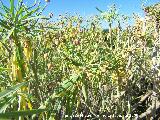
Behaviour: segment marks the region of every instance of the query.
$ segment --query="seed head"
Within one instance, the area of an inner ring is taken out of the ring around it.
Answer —
[[[49,17],[52,18],[54,14],[53,13],[49,13]]]
[[[48,57],[48,53],[45,53],[44,55],[44,59],[46,59]]]
[[[74,39],[74,45],[80,45],[80,40],[76,39],[75,41]]]
[[[47,64],[48,70],[51,70],[53,68],[53,64],[51,63],[49,63]]]

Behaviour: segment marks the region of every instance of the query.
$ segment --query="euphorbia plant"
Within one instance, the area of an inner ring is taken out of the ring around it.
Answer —
[[[37,23],[39,19],[43,18],[45,17],[40,16],[44,8],[41,8],[38,2],[36,0],[34,5],[32,6],[28,6],[24,4],[23,0],[9,0],[9,6],[5,5],[5,3],[1,1],[0,2],[0,22],[1,30],[2,28],[1,34],[3,34],[2,39],[0,41],[4,47],[8,52],[8,60],[11,65],[9,69],[12,69],[11,75],[12,83],[10,84],[16,84],[21,82],[26,81],[27,72],[26,70],[32,54],[32,47],[31,45],[32,41],[27,39],[26,38],[27,34],[29,37],[29,34],[33,32],[36,28],[36,23]],[[28,103],[26,100],[25,95],[19,95],[19,106],[18,110],[23,110],[27,109],[26,105],[26,103],[31,110],[32,108],[29,101]],[[21,92],[27,92],[29,88],[25,87],[21,87]],[[14,4],[17,3],[17,5]]]

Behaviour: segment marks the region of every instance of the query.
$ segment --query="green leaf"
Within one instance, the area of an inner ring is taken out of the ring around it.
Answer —
[[[15,15],[14,14],[14,0],[10,0],[10,13],[12,16],[12,20],[13,20]]]
[[[37,8],[31,11],[22,17],[19,21],[19,22],[26,19],[31,16],[41,8],[39,7],[37,7]]]
[[[25,21],[27,21],[35,19],[50,19],[43,16],[33,16],[35,17],[30,17],[25,19]]]
[[[37,114],[47,111],[46,109],[35,109],[31,110],[19,111],[10,112],[2,113],[0,113],[0,118],[14,118],[12,117],[16,118],[14,117],[24,116]]]
[[[24,11],[24,8],[22,6],[21,9],[20,7],[16,13],[15,19],[18,20],[18,18],[20,15],[21,17]]]
[[[7,101],[4,102],[6,103],[2,103],[4,104],[0,106],[1,108],[0,109],[0,113],[4,112],[10,104],[12,102],[16,99],[16,97],[12,97]]]
[[[12,87],[11,87],[8,89],[1,92],[0,93],[0,99],[2,99],[2,98],[7,96],[8,95],[12,93],[14,93],[23,86],[24,86],[29,82],[27,81],[28,82],[23,82]]]
[[[72,64],[76,66],[83,66],[83,64],[78,62],[71,59]]]
[[[82,93],[85,99],[85,103],[87,101],[88,97],[87,96],[86,87],[83,83],[82,88]]]
[[[11,70],[10,68],[4,68],[0,67],[0,71]]]
[[[7,15],[0,12],[0,15],[5,18],[8,19],[9,17]]]
[[[86,79],[85,79],[87,75],[84,73],[83,72],[82,79],[82,93],[85,99],[85,102],[89,101],[88,100],[88,90],[87,92],[88,85]]]
[[[65,80],[61,85],[62,85],[63,89],[66,89],[73,85],[77,80],[79,77],[77,74],[73,74],[70,78],[69,80]]]
[[[2,1],[0,1],[0,5],[1,3],[0,8],[6,12],[7,13],[9,13],[10,9],[9,11],[9,8],[4,5]]]
[[[67,90],[71,89],[73,86],[77,81],[79,77],[80,76],[76,74],[72,74],[74,75],[70,76],[70,79],[68,80],[63,81],[59,87],[55,89],[57,90],[52,94],[51,98],[52,96],[52,100],[54,97],[64,96],[65,95]]]
[[[10,27],[11,26],[8,26],[6,21],[0,19],[0,26],[6,28],[4,29],[8,29],[9,31]]]
[[[3,40],[5,41],[9,39],[9,38],[12,34],[15,29],[14,26],[8,33],[7,37]]]
[[[101,11],[97,6],[96,9],[96,10],[100,12],[101,13],[103,13],[102,9]]]

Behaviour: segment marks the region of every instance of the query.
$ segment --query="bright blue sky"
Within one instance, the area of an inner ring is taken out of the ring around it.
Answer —
[[[141,15],[143,15],[143,10],[142,12],[141,7],[142,3],[145,3],[145,5],[149,5],[154,4],[160,2],[160,0],[50,0],[46,9],[44,12],[45,15],[48,15],[51,11],[54,15],[54,19],[56,16],[57,18],[59,14],[64,14],[67,12],[68,12],[75,15],[75,13],[77,13],[84,17],[88,17],[94,15],[99,14],[95,7],[97,7],[102,10],[107,10],[109,6],[115,3],[118,8],[119,8],[119,12],[123,14],[131,16],[133,12],[138,13]],[[31,5],[33,4],[35,0],[22,0],[29,5]],[[39,0],[43,3],[40,5],[44,5],[46,4],[45,0]],[[2,0],[3,2],[7,4],[10,1],[8,0]],[[14,0],[16,1],[18,0]]]
[[[97,7],[102,10],[107,10],[109,6],[115,3],[118,8],[119,8],[119,12],[123,14],[131,16],[133,13],[134,12],[140,14],[142,17],[144,13],[141,8],[142,7],[142,3],[145,3],[145,7],[147,5],[151,5],[160,2],[160,0],[50,0],[50,3],[48,4],[48,8],[46,9],[45,14],[48,14],[49,12],[53,12],[53,13],[56,18],[59,14],[64,14],[66,12],[70,12],[68,13],[74,14],[75,12],[79,14],[84,17],[88,17],[94,15],[99,14],[95,7]],[[102,24],[103,28],[107,28],[107,26],[106,22],[103,22]],[[129,24],[132,24],[133,21],[131,20],[130,19]],[[44,0],[43,1],[45,4]]]
[[[101,9],[104,10],[106,10],[108,5],[112,5],[114,2],[120,9],[120,11],[121,13],[130,15],[134,12],[142,14],[144,12],[141,9],[141,4],[142,4],[144,0],[143,1],[141,0],[49,0],[52,2],[50,2],[46,11],[46,13],[53,12],[55,15],[56,16],[59,14],[64,14],[66,12],[73,13],[75,12],[83,16],[87,16],[91,15],[98,14],[97,10],[95,8],[96,6]],[[155,3],[160,2],[160,0],[147,0],[146,5],[154,4]],[[43,0],[42,0],[43,2],[45,1]],[[33,0],[29,0],[31,1]]]
[[[60,14],[64,14],[66,12],[70,12],[68,13],[74,14],[75,12],[83,16],[89,16],[93,15],[98,14],[98,11],[94,8],[96,7],[101,8],[99,9],[105,10],[108,8],[106,7],[115,3],[116,5],[120,10],[120,12],[126,15],[130,15],[134,12],[138,13],[143,14],[143,11],[141,9],[141,4],[145,1],[146,4],[144,5],[150,5],[155,3],[160,2],[160,0],[54,0],[50,0],[50,3],[48,3],[48,6],[46,10],[45,9],[45,14],[49,14],[50,12],[54,13],[55,16],[58,16]],[[23,0],[24,2],[29,4],[29,5],[33,4],[35,0]],[[46,3],[45,0],[39,0],[43,3],[41,4],[44,5]],[[5,3],[9,2],[9,0],[1,0]],[[16,1],[18,0],[14,0]]]

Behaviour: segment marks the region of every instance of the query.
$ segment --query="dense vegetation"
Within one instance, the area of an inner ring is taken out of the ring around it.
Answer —
[[[6,5],[0,0],[0,47],[0,118],[7,119],[32,120],[46,120],[75,119],[76,117],[82,120],[87,119],[118,119],[140,119],[153,117],[157,120],[160,115],[160,103],[159,99],[160,95],[160,89],[159,77],[160,73],[159,66],[159,46],[160,34],[159,30],[160,14],[160,3],[150,6],[144,8],[146,16],[143,20],[140,16],[134,14],[133,18],[118,13],[115,5],[106,11],[102,11],[98,7],[99,15],[91,17],[87,20],[80,16],[72,16],[68,14],[60,15],[58,20],[51,22],[52,13],[49,17],[41,16],[46,7],[40,7],[41,4],[36,2],[33,6],[28,6],[21,0],[10,0],[10,5]],[[104,30],[101,24],[105,21],[108,23],[108,29]],[[135,21],[134,25],[128,24],[131,19]]]

